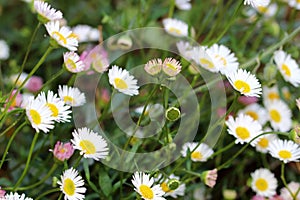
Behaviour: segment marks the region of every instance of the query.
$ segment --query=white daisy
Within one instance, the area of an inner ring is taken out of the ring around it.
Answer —
[[[184,58],[189,61],[191,61],[192,57],[191,58],[192,54],[192,51],[194,47],[189,44],[191,43],[183,41],[180,41],[176,43],[176,45],[180,55]]]
[[[63,85],[63,87],[62,88],[60,84],[59,86],[58,93],[60,98],[67,104],[73,107],[77,107],[83,105],[86,101],[85,94],[81,92],[80,91],[78,88],[68,87],[67,85]]]
[[[256,145],[255,146],[257,151],[264,153],[267,153],[268,152],[268,148],[271,142],[274,140],[278,139],[278,136],[275,134],[265,134],[267,135],[263,135],[257,138],[255,142]],[[267,128],[263,130],[265,131],[263,132],[269,132],[272,130],[268,128]]]
[[[34,7],[38,14],[41,19],[42,22],[46,22],[56,20],[62,19],[63,15],[61,11],[58,11],[50,6],[47,2],[42,1],[38,0],[35,0],[34,3]]]
[[[78,41],[76,37],[69,28],[64,26],[60,28],[60,26],[59,21],[51,21],[46,24],[45,25],[46,28],[48,33],[58,44],[59,45],[64,47],[70,50],[71,51],[77,51]]]
[[[281,90],[283,97],[287,100],[291,100],[291,97],[292,95],[289,90],[287,86],[285,86],[281,88]]]
[[[220,70],[221,74],[225,75],[229,75],[231,73],[235,72],[238,68],[239,64],[235,55],[230,49],[223,45],[214,44],[206,50],[208,52],[212,59],[216,59],[220,61],[218,62],[217,62],[219,70]]]
[[[191,53],[191,58],[194,60],[197,65],[199,65],[207,70],[211,71],[212,72],[219,72],[219,68],[220,64],[218,63],[219,61],[219,59],[213,59],[213,55],[212,52],[205,47],[203,46],[197,46],[192,49],[190,55]]]
[[[254,8],[259,12],[259,13],[264,15],[264,16],[269,18],[274,16],[276,14],[278,7],[276,3],[271,3],[273,4],[268,3],[268,5],[264,6],[259,6]]]
[[[48,90],[47,95],[43,92],[40,93],[37,98],[38,99],[43,102],[45,102],[45,106],[46,106],[51,110],[52,114],[53,120],[57,122],[70,122],[70,120],[68,120],[72,117],[68,115],[73,112],[70,110],[70,106],[64,104],[66,103],[59,98],[58,98],[57,94],[54,94],[53,91],[49,91]]]
[[[300,4],[299,0],[288,0],[288,2],[289,6],[290,6],[298,10],[300,10]]]
[[[192,0],[175,0],[175,4],[178,9],[183,10],[190,10],[191,8],[192,7],[190,1]]]
[[[162,68],[162,64],[163,64],[161,59],[157,58],[159,59],[153,59],[149,61],[145,64],[144,68],[147,73],[151,75],[156,75],[160,73]]]
[[[138,88],[140,87],[138,86],[137,85],[137,81],[132,75],[131,76],[127,70],[119,68],[119,67],[115,65],[108,71],[109,82],[114,88],[118,90],[118,91],[131,96],[140,94],[139,93]]]
[[[4,40],[0,40],[0,60],[6,60],[9,56],[9,47],[5,41]]]
[[[164,194],[164,192],[160,186],[161,185],[154,185],[154,179],[149,177],[151,176],[142,172],[135,172],[133,176],[132,183],[133,184],[135,188],[133,189],[138,193],[139,193],[144,200],[165,200],[165,198],[161,196],[165,195]]]
[[[173,175],[175,174],[171,174],[168,178],[164,179],[160,179],[162,178],[162,175],[160,175],[157,179],[156,177],[156,181],[161,180],[163,181],[160,181],[160,185],[162,189],[162,190],[166,193],[162,196],[167,197],[169,196],[176,199],[179,196],[184,196],[185,191],[186,187],[187,186],[183,183],[180,183],[179,178],[180,177]],[[172,190],[169,186],[172,185],[172,182],[175,182],[175,180],[178,187],[177,188]]]
[[[100,36],[100,34],[99,30],[88,25],[84,25],[80,24],[72,28],[73,33],[77,35],[78,37],[78,42],[89,42],[98,41]]]
[[[21,195],[16,192],[12,193],[14,192],[10,192],[9,194],[6,194],[4,200],[32,200],[34,199],[25,196],[25,194],[21,194]]]
[[[274,52],[274,60],[285,81],[290,82],[293,86],[298,87],[300,84],[300,70],[298,65],[296,61],[290,55],[285,52],[281,50]]]
[[[25,109],[26,109],[26,114],[30,122],[32,127],[38,132],[41,130],[46,133],[51,129],[55,128],[54,127],[54,123],[51,110],[45,105],[47,103],[44,101],[39,100],[41,99],[34,99],[32,96],[28,102],[28,103]]]
[[[84,63],[81,61],[79,55],[75,52],[67,52],[63,54],[64,62],[65,66],[67,70],[73,73],[76,73],[84,71],[85,67]]]
[[[225,122],[228,128],[228,133],[236,137],[235,144],[239,143],[244,144],[244,142],[248,143],[251,140],[258,135],[262,133],[262,127],[258,122],[248,115],[240,114],[235,119],[231,116],[229,116],[228,120]],[[255,141],[251,142],[252,147],[253,146],[255,145]]]
[[[86,192],[86,188],[82,186],[84,186],[84,181],[82,177],[81,177],[76,169],[72,168],[65,170],[61,176],[61,180],[60,180],[57,182],[60,187],[61,190],[65,196],[64,200],[81,200],[85,199],[85,197],[84,193]]]
[[[264,125],[268,120],[268,114],[265,108],[260,105],[256,103],[254,103],[245,107],[244,109],[240,110],[239,110],[238,114],[244,113],[242,114],[248,115],[253,118],[253,119],[258,121],[261,125]]]
[[[264,168],[260,168],[251,173],[252,180],[251,185],[252,191],[253,189],[256,193],[258,195],[266,197],[270,197],[276,194],[277,182],[277,180],[272,172],[268,169]]]
[[[263,86],[263,100],[265,105],[266,105],[270,102],[272,101],[279,100],[280,98],[279,90],[278,89],[277,85],[273,85],[272,87]]]
[[[263,6],[267,6],[269,2],[269,0],[244,0],[244,4],[247,5],[251,5],[253,7]]]
[[[256,79],[255,75],[251,74],[245,70],[241,69],[236,70],[238,71],[232,73],[227,76],[227,78],[233,87],[242,94],[246,96],[254,96],[259,97],[261,93],[262,90],[261,85],[257,78]]]
[[[199,146],[196,142],[189,143],[191,142],[188,142],[183,145],[181,152],[182,156],[185,157],[188,155],[188,151],[191,152],[191,160],[195,162],[206,162],[207,160],[213,153],[214,152],[212,148],[210,148],[207,144],[203,143],[202,142]]]
[[[292,118],[292,113],[289,107],[281,100],[277,100],[275,101],[269,102],[266,106],[267,111],[269,116],[268,118],[270,121],[271,125],[274,130],[279,131],[285,132],[290,130],[292,127],[292,121],[291,116]]]
[[[168,18],[164,19],[163,20],[163,24],[165,31],[171,35],[178,37],[187,37],[188,35],[188,25],[184,22],[180,20],[176,19]]]
[[[73,143],[74,149],[76,149],[80,150],[80,154],[84,156],[86,158],[91,158],[97,161],[100,161],[98,160],[104,158],[108,155],[108,151],[107,142],[99,134],[85,127],[84,128],[80,128],[76,131],[75,129],[72,134],[74,138],[70,141]]]
[[[180,73],[182,67],[180,63],[180,62],[173,58],[166,58],[163,63],[162,68],[163,72],[169,76],[175,76],[179,73]]]
[[[272,157],[276,158],[284,162],[284,163],[293,162],[299,162],[300,154],[300,149],[299,145],[290,140],[284,140],[278,139],[273,141],[272,141],[269,146],[268,150]]]
[[[280,197],[281,197],[285,200],[294,200],[294,199],[291,195],[287,188],[286,189],[285,187],[280,190]],[[300,185],[299,183],[295,182],[291,181],[293,182],[290,182],[287,186],[293,194],[294,196],[298,190],[299,191]],[[296,195],[296,200],[300,200],[300,192],[298,192],[297,197]]]

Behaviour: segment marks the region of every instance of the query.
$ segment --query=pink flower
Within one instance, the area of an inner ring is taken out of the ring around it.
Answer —
[[[5,196],[6,191],[5,190],[1,190],[1,186],[0,188],[0,199],[4,198]]]
[[[99,73],[102,73],[108,69],[109,65],[108,55],[104,48],[102,46],[98,45],[93,48],[94,49],[84,51],[81,55],[80,58],[83,62],[85,66],[84,72],[85,71],[87,71],[94,70]],[[93,72],[88,72],[88,74],[91,74]]]
[[[73,155],[74,151],[74,149],[71,143],[69,142],[65,143],[65,144],[59,141],[57,141],[56,146],[55,144],[54,150],[49,150],[52,151],[53,151],[54,157],[61,161],[67,160]]]
[[[214,170],[209,170],[205,171],[201,174],[201,178],[204,183],[211,188],[213,188],[215,186],[218,174],[217,176],[217,169],[212,169]]]
[[[28,81],[27,85],[26,83],[26,88],[31,92],[36,92],[40,90],[43,84],[43,81],[41,77],[36,76],[32,76]]]
[[[265,200],[265,198],[261,196],[257,195],[254,196],[250,199],[253,200]]]
[[[8,110],[10,111],[17,107],[21,107],[20,106],[22,102],[22,95],[19,93],[18,93],[15,98],[10,107]],[[12,94],[11,95],[6,101],[6,103],[12,100],[12,98],[15,94],[17,91],[18,90],[13,90]]]
[[[240,96],[238,99],[239,102],[245,105],[249,105],[250,104],[255,103],[259,100],[258,99],[257,97],[250,97],[244,96]]]

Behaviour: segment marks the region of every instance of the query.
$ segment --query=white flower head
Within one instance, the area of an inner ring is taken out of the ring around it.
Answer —
[[[272,172],[268,169],[264,168],[260,168],[251,173],[252,180],[251,185],[252,190],[254,190],[257,194],[258,195],[266,197],[270,197],[276,194],[277,182],[277,180]]]
[[[67,70],[73,73],[78,73],[84,71],[85,67],[84,63],[81,61],[79,55],[75,52],[67,52],[63,54],[64,62],[65,66]]]
[[[166,58],[163,63],[162,68],[163,72],[169,76],[175,76],[179,73],[180,73],[182,67],[180,63],[180,62],[173,58]]]
[[[78,130],[74,130],[72,134],[74,138],[70,141],[73,143],[74,149],[76,149],[80,150],[80,154],[84,156],[86,158],[91,158],[97,161],[104,158],[108,155],[108,150],[107,143],[103,138],[102,136],[95,132],[85,127],[83,128],[79,128]]]
[[[240,110],[239,110],[238,114],[244,113],[245,115],[249,115],[251,117],[255,120],[256,120],[262,125],[264,125],[268,120],[268,115],[266,109],[260,105],[256,103],[254,103],[245,107],[244,109]]]
[[[257,151],[261,152],[262,153],[266,153],[268,152],[268,148],[271,142],[279,138],[277,136],[276,134],[265,134],[267,135],[263,135],[257,138],[255,142],[256,144],[255,146]],[[264,131],[268,131],[266,130],[268,129],[264,130]]]
[[[176,45],[180,55],[184,58],[189,61],[191,61],[192,57],[192,51],[194,47],[188,42],[182,41],[180,41],[176,43]]]
[[[4,200],[32,200],[34,199],[25,196],[25,194],[21,194],[21,195],[16,192],[12,193],[14,192],[10,192],[9,194],[6,194]]]
[[[37,11],[39,15],[42,19],[41,20],[46,22],[51,21],[62,19],[63,15],[61,11],[58,11],[50,6],[48,3],[40,0],[35,0],[34,3],[34,7],[36,11]]]
[[[273,156],[272,157],[276,158],[284,162],[284,163],[293,162],[299,162],[300,154],[300,149],[299,145],[290,140],[286,140],[276,139],[278,140],[273,140],[270,144],[268,148],[269,153]]]
[[[167,18],[163,20],[163,25],[166,32],[171,35],[178,37],[187,37],[188,35],[188,25],[184,22],[180,20],[171,18]]]
[[[58,93],[60,98],[67,104],[73,107],[77,107],[83,105],[86,101],[85,94],[81,92],[80,91],[78,88],[68,87],[67,85],[63,85],[63,87],[62,88],[60,84],[59,86]]]
[[[213,72],[219,72],[219,68],[220,64],[219,63],[219,59],[213,59],[213,55],[211,51],[206,48],[208,47],[200,46],[196,46],[198,47],[194,47],[190,52],[192,60],[194,60],[197,65],[199,65],[205,69],[210,71]]]
[[[187,186],[183,183],[180,183],[179,177],[172,174],[168,177],[164,179],[162,179],[162,175],[160,174],[156,179],[155,177],[155,181],[159,181],[160,179],[160,185],[162,189],[162,190],[166,193],[162,196],[167,197],[169,196],[176,199],[177,198],[180,196],[184,196],[185,191],[186,187]],[[168,185],[172,180],[174,180],[179,184],[177,188],[172,190]]]
[[[188,155],[188,151],[191,152],[191,160],[195,162],[206,162],[209,157],[214,153],[213,149],[208,146],[207,144],[203,143],[199,144],[195,142],[190,143],[190,142],[189,142],[183,145],[181,152],[182,156],[185,157]]]
[[[290,55],[285,52],[281,50],[274,52],[274,60],[281,74],[285,80],[285,81],[290,82],[293,86],[298,87],[300,84],[300,69],[296,61]]]
[[[0,60],[7,60],[5,59],[9,58],[9,47],[5,41],[4,40],[0,40]]]
[[[81,200],[85,199],[85,197],[84,193],[86,192],[86,188],[84,186],[84,181],[82,177],[81,177],[76,169],[72,168],[65,170],[61,176],[61,180],[60,180],[57,182],[60,187],[61,190],[65,196],[64,200]]]
[[[73,33],[77,35],[78,37],[78,41],[79,43],[84,42],[91,42],[98,41],[100,36],[100,34],[99,30],[88,25],[87,25],[80,24],[72,28]]]
[[[297,0],[288,0],[288,2],[289,6],[290,6],[296,9],[296,10],[300,10],[300,2]]]
[[[115,65],[108,71],[109,82],[114,88],[118,90],[118,91],[130,96],[136,95],[140,94],[138,90],[139,86],[137,86],[137,80],[131,75],[129,73],[126,69],[122,69]]]
[[[145,71],[149,74],[154,76],[155,75],[159,74],[161,72],[163,63],[162,64],[162,60],[158,58],[159,59],[153,59],[147,62],[144,67]]]
[[[244,0],[244,4],[247,5],[251,5],[253,7],[263,6],[267,6],[269,4],[270,0]]]
[[[272,87],[263,86],[263,100],[265,105],[266,105],[273,101],[281,99],[280,98],[279,91],[277,85],[273,85]]]
[[[261,93],[262,90],[261,85],[257,78],[256,79],[255,75],[251,74],[245,70],[241,69],[238,69],[238,70],[228,75],[227,78],[232,86],[238,91],[242,94],[246,96],[252,96],[259,97]]]
[[[294,200],[294,199],[291,195],[288,189],[284,187],[282,189],[281,187],[280,193],[280,197],[281,197],[285,200]],[[287,186],[289,188],[293,195],[295,195],[298,190],[299,190],[300,186],[300,184],[296,182],[292,182],[294,181],[290,182]],[[296,197],[296,200],[299,200],[300,198],[300,193],[299,191]]]
[[[192,0],[175,0],[175,4],[178,9],[183,10],[190,10],[192,6],[190,2]]]

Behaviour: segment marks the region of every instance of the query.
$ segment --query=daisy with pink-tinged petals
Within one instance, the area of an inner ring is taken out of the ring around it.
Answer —
[[[49,150],[52,151],[55,158],[61,161],[67,160],[73,155],[74,151],[74,149],[71,143],[70,142],[64,143],[63,143],[59,141],[57,141],[53,150]]]

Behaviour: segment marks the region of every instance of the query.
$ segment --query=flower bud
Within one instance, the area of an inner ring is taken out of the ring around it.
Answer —
[[[69,142],[65,143],[65,144],[59,141],[55,144],[54,150],[49,150],[54,152],[53,153],[53,154],[56,159],[63,162],[64,160],[68,160],[73,154],[74,153],[74,149],[71,143]]]
[[[300,126],[296,126],[293,130],[291,130],[289,134],[289,138],[295,142],[295,143],[300,144]]]
[[[200,177],[203,182],[208,186],[211,188],[213,188],[215,186],[217,178],[217,169],[212,169],[214,170],[208,170],[201,173]]]
[[[225,189],[224,191],[223,189],[223,196],[225,200],[233,200],[237,198],[237,192],[234,190],[229,189]]]
[[[264,78],[266,81],[270,81],[274,80],[277,73],[277,68],[274,64],[270,63],[268,63],[264,68],[264,74],[263,72]]]
[[[162,66],[162,60],[160,59],[153,59],[151,60],[146,63],[144,68],[147,73],[154,76],[155,75],[159,74],[161,72]]]
[[[131,37],[128,35],[124,35],[122,36],[117,40],[117,44],[119,48],[123,50],[127,50],[131,49],[131,48],[133,44]]]
[[[175,121],[179,119],[181,115],[180,110],[178,108],[174,107],[171,107],[167,109],[165,113],[165,117],[170,121]]]
[[[176,179],[172,178],[174,179],[170,179],[167,183],[168,188],[171,190],[175,190],[179,187],[180,183],[180,181]]]

